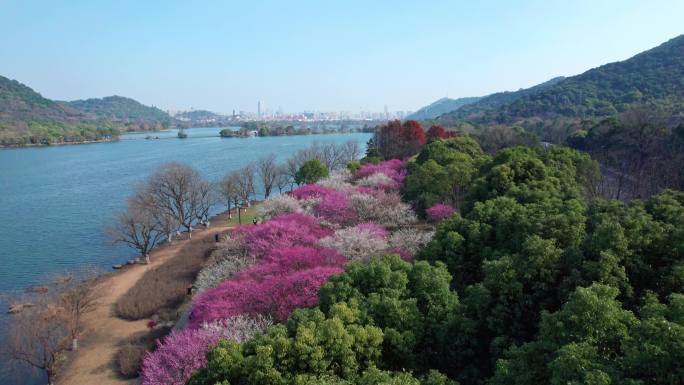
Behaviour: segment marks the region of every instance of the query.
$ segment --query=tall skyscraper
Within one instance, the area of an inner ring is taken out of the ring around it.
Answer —
[[[261,118],[261,103],[259,99],[258,104],[258,108],[257,115],[260,120]]]

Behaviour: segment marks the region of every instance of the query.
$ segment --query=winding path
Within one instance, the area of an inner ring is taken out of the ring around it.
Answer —
[[[180,250],[191,242],[202,242],[218,233],[229,229],[224,226],[216,226],[208,229],[199,229],[193,232],[193,238],[189,240],[179,240],[172,245],[159,248],[151,253],[151,263],[147,265],[136,265],[119,272],[103,278],[96,288],[102,291],[103,295],[94,311],[84,316],[84,324],[86,333],[77,352],[70,354],[64,371],[57,381],[58,385],[108,385],[137,384],[139,379],[125,379],[118,375],[115,364],[114,359],[120,345],[136,334],[147,330],[147,320],[129,321],[118,318],[114,313],[114,303],[141,279],[146,272],[165,263],[177,255]],[[212,219],[212,223],[225,223],[225,217],[222,215]]]

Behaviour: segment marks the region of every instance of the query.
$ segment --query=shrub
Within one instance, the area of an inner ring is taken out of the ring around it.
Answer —
[[[302,213],[304,210],[297,199],[289,195],[281,195],[274,198],[267,199],[257,207],[257,215],[264,220],[268,220],[283,214],[294,213]]]
[[[201,270],[203,265],[211,253],[214,246],[213,240],[207,240],[195,239],[188,243],[171,259],[154,269],[147,271],[141,279],[124,295],[115,303],[115,311],[118,316],[124,319],[135,320],[147,318],[166,309],[174,309],[185,300],[187,287],[193,283],[197,272]]]
[[[353,173],[357,172],[360,168],[361,167],[361,163],[358,161],[351,161],[353,162],[349,162],[346,166],[348,171],[349,170],[352,174]]]
[[[159,342],[156,350],[145,355],[142,368],[142,385],[182,385],[189,379],[192,373],[206,365],[206,353],[210,346],[221,340],[230,340],[240,343],[249,339],[271,326],[272,322],[264,317],[256,317],[239,316],[202,325],[197,329],[187,329],[174,331],[161,342]]]
[[[297,184],[308,184],[315,183],[321,179],[326,177],[330,174],[328,168],[317,159],[305,161],[296,173],[294,178]]]
[[[116,355],[115,360],[119,373],[126,378],[133,378],[138,377],[146,350],[145,346],[127,343],[119,349]]]
[[[331,248],[336,250],[341,254],[351,260],[368,260],[370,257],[379,255],[388,248],[388,244],[386,240],[387,233],[381,226],[374,224],[368,223],[366,224],[361,224],[351,228],[337,230],[334,235],[321,239],[320,243],[322,246]]]
[[[428,220],[432,222],[438,222],[442,220],[446,219],[452,216],[455,211],[453,207],[449,205],[441,203],[438,203],[431,207],[426,210],[426,215]]]

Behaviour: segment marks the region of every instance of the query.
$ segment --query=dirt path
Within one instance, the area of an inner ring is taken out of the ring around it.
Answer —
[[[129,321],[118,318],[114,315],[114,304],[148,271],[162,264],[171,259],[185,246],[190,242],[202,242],[218,233],[227,229],[224,225],[194,231],[192,240],[183,240],[175,242],[172,246],[166,246],[151,252],[151,263],[147,265],[137,265],[120,272],[104,278],[97,286],[97,290],[101,290],[103,297],[94,311],[86,315],[84,322],[87,335],[78,351],[69,357],[69,361],[58,381],[59,385],[107,385],[138,384],[138,379],[129,380],[123,379],[115,372],[114,358],[120,344],[135,334],[147,330],[147,320]],[[213,218],[212,223],[226,223],[220,218]]]

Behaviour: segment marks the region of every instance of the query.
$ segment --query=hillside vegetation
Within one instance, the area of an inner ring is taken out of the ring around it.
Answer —
[[[504,123],[509,124],[534,121],[539,119],[570,118],[579,120],[590,118],[613,116],[636,105],[654,103],[680,113],[684,110],[684,34],[652,49],[639,54],[627,60],[608,64],[589,70],[582,74],[566,78],[558,78],[533,88],[510,93],[495,94],[440,117],[443,122],[465,120],[480,124]]]
[[[172,120],[170,116],[165,112],[155,107],[146,106],[130,98],[118,96],[110,96],[99,99],[97,98],[68,102],[69,106],[75,109],[94,116],[97,118],[107,120],[121,124],[125,129],[130,131],[139,130],[157,130],[169,127]]]
[[[446,98],[442,98],[434,102],[427,106],[421,108],[417,111],[407,117],[407,119],[414,120],[427,120],[434,119],[442,115],[456,110],[466,105],[476,102],[483,98],[479,97],[465,97],[463,98],[454,99]]]
[[[153,107],[148,107],[128,98],[114,96],[101,99],[92,99],[69,102],[60,102],[47,99],[29,87],[17,81],[0,76],[0,146],[45,145],[55,143],[76,143],[88,141],[108,140],[115,139],[122,130],[156,130],[168,127],[173,122],[167,113]]]

